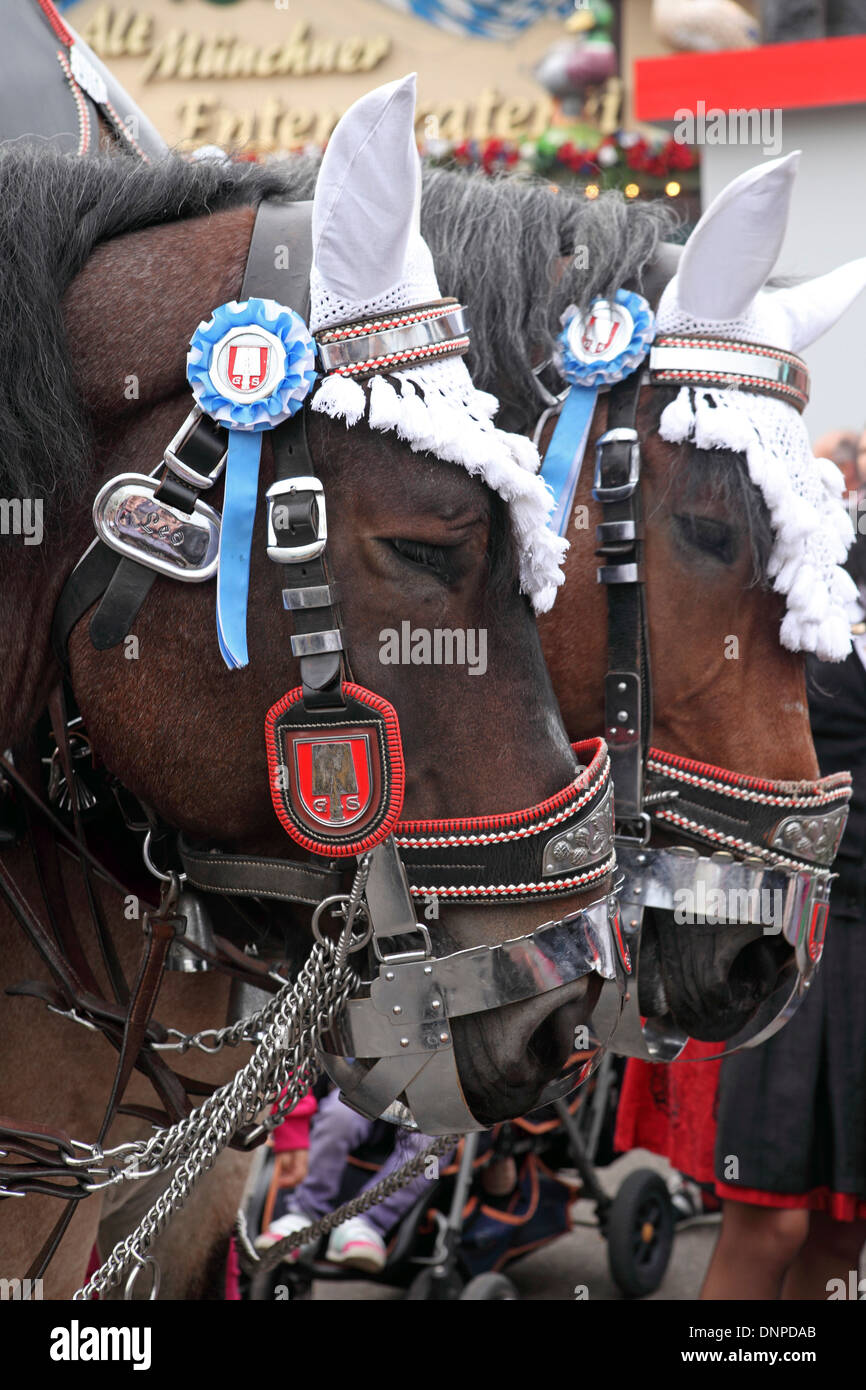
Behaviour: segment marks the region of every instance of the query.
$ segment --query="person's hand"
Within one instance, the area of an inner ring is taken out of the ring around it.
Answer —
[[[308,1170],[308,1149],[298,1149],[280,1152],[276,1156],[276,1171],[281,1186],[297,1186],[306,1178]]]

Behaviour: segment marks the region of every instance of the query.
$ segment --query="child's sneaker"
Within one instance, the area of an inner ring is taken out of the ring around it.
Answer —
[[[254,1246],[257,1251],[264,1252],[286,1237],[309,1226],[311,1222],[310,1218],[299,1213],[290,1213],[272,1222],[268,1229],[255,1238]],[[297,1260],[300,1254],[309,1252],[314,1248],[316,1241],[289,1252],[285,1257],[285,1262],[293,1262]]]
[[[360,1270],[367,1273],[378,1273],[386,1264],[386,1250],[384,1241],[374,1226],[363,1217],[355,1217],[336,1227],[331,1234],[325,1258],[330,1262]]]
[[[676,1228],[681,1230],[687,1227],[719,1221],[721,1216],[721,1202],[708,1186],[701,1185],[681,1174],[675,1174],[669,1186]]]

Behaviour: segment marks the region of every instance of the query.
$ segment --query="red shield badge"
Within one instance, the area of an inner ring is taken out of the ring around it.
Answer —
[[[359,820],[370,805],[373,784],[370,731],[344,738],[336,735],[327,738],[299,738],[294,740],[295,776],[301,805],[318,824],[331,828],[343,828]]]
[[[350,682],[342,686],[344,709],[311,714],[304,709],[301,687],[291,691],[269,711],[265,722],[271,796],[277,816],[289,835],[306,849],[329,857],[362,853],[389,835],[402,809],[404,779],[402,748],[396,713],[388,701]]]
[[[252,343],[231,345],[228,352],[228,374],[231,385],[238,391],[253,391],[259,388],[266,377],[268,369],[269,346]]]
[[[584,347],[588,353],[595,355],[606,353],[611,346],[622,325],[614,319],[605,319],[601,324],[594,313],[590,319],[582,339]]]

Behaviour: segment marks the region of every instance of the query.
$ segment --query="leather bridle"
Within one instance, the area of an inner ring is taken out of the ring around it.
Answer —
[[[614,866],[609,759],[602,739],[574,747],[581,764],[571,784],[546,802],[522,811],[450,822],[405,822],[365,850],[367,929],[352,949],[372,941],[371,973],[329,1042],[325,1063],[353,1106],[440,1133],[481,1128],[463,1097],[448,1020],[548,992],[595,972],[622,994],[629,963],[613,898],[603,891]],[[18,765],[4,759],[3,771],[19,801],[31,807],[34,833],[49,848],[41,872],[46,915],[52,922],[52,897],[63,885],[56,861],[59,847],[69,847],[81,863],[95,929],[117,997],[104,999],[75,932],[72,914],[63,910],[56,934],[24,896],[0,857],[0,892],[51,975],[51,985],[24,982],[12,992],[36,996],[61,1015],[104,1033],[119,1055],[98,1143],[102,1144],[116,1113],[134,1113],[160,1125],[188,1115],[193,1101],[214,1089],[172,1070],[155,1049],[168,1034],[152,1017],[166,960],[179,943],[200,962],[273,993],[286,977],[220,938],[206,946],[189,938],[180,889],[315,906],[314,930],[323,930],[323,913],[346,911],[340,848],[301,860],[238,855],[193,844],[173,833],[145,806],[133,830],[147,830],[145,862],[151,867],[153,842],[177,856],[176,867],[158,872],[162,897],[143,914],[143,953],[131,987],[122,976],[92,881],[97,877],[126,895],[129,890],[89,850],[79,811],[63,687],[52,699],[52,725],[72,801],[73,827],[70,831]],[[223,472],[226,432],[196,408],[167,447],[163,464],[149,478],[123,474],[100,490],[93,512],[98,535],[65,584],[54,614],[51,643],[65,673],[69,634],[89,609],[91,643],[101,651],[117,645],[127,636],[158,573],[193,583],[212,578],[220,518],[202,497]],[[331,728],[353,699],[371,696],[352,683],[337,590],[327,566],[324,492],[308,449],[305,407],[272,432],[276,479],[268,491],[268,555],[282,567],[284,605],[293,618],[292,650],[300,665],[300,686],[268,715],[275,749],[295,709],[315,727]],[[0,1198],[35,1192],[67,1199],[66,1209],[33,1264],[32,1275],[42,1275],[78,1201],[102,1184],[75,1153],[82,1147],[61,1131],[0,1118]],[[602,895],[586,909],[553,920],[514,942],[439,956],[414,901],[429,895],[482,904],[562,897],[596,885]],[[309,304],[310,205],[263,202],[258,209],[241,296],[271,296],[306,318]],[[426,329],[430,306],[421,306],[411,343],[436,342],[465,332],[465,315],[445,300]],[[165,1112],[122,1104],[132,1070],[142,1070],[157,1090]],[[550,1094],[566,1094],[590,1071],[595,1045],[575,1055]],[[356,325],[352,351],[368,336],[371,356],[391,325]],[[276,272],[272,247],[289,242],[291,268]],[[247,1148],[266,1134],[260,1125],[233,1142]]]
[[[646,1018],[639,999],[641,934],[649,913],[671,913],[685,902],[730,904],[715,921],[720,932],[740,928],[731,948],[741,950],[745,944],[742,927],[752,927],[756,939],[769,927],[789,945],[790,958],[769,995],[724,1050],[759,1044],[784,1024],[807,990],[821,955],[827,920],[832,864],[845,824],[852,780],[847,773],[796,783],[753,778],[652,749],[652,691],[641,491],[641,445],[636,423],[642,385],[668,385],[672,380],[670,354],[677,351],[675,380],[727,386],[732,348],[751,352],[763,376],[743,388],[776,394],[795,392],[801,409],[809,386],[798,358],[714,339],[707,359],[716,374],[699,376],[688,354],[696,340],[663,339],[665,358],[657,362],[657,349],[650,351],[650,372],[635,371],[609,388],[607,428],[597,441],[592,494],[603,514],[597,529],[598,579],[607,592],[607,671],[604,690],[605,729],[615,789],[617,862],[624,875],[619,892],[624,937],[634,964],[633,982],[611,1045],[614,1051],[655,1061],[674,1061],[690,1038],[671,1016]],[[760,920],[760,904],[769,901],[783,903],[782,922]],[[652,845],[653,830],[676,835],[677,844]],[[554,404],[543,414],[535,435],[565,399],[544,394]],[[677,921],[694,922],[703,918],[680,912]]]

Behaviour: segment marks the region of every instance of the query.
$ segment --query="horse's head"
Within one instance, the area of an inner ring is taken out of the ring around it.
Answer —
[[[80,571],[68,647],[73,690],[96,755],[154,817],[154,859],[172,869],[175,831],[195,853],[217,845],[227,866],[220,891],[269,900],[257,875],[262,856],[319,866],[326,884],[369,849],[376,903],[385,903],[376,946],[426,975],[375,1020],[372,1005],[334,1049],[341,1082],[354,1100],[375,1110],[403,1096],[431,1058],[457,1056],[423,1090],[428,1102],[453,1093],[454,1105],[417,1115],[424,1126],[468,1127],[530,1110],[570,1057],[575,1074],[587,1060],[590,1017],[602,982],[618,969],[606,898],[612,863],[603,750],[588,751],[582,773],[563,727],[543,661],[533,612],[552,603],[563,547],[546,526],[549,502],[526,440],[493,427],[494,400],[475,389],[459,356],[459,312],[440,298],[429,252],[417,228],[418,164],[413,135],[413,84],[402,82],[359,102],[334,134],[318,177],[312,214],[311,327],[323,345],[345,343],[379,362],[358,377],[332,369],[286,424],[295,433],[265,435],[260,493],[276,470],[281,488],[270,517],[280,564],[268,558],[263,508],[256,511],[246,615],[248,661],[228,670],[215,635],[213,584],[175,582],[163,572],[125,623],[126,588],[113,579],[97,606]],[[86,180],[99,247],[74,281],[64,303],[68,352],[93,430],[103,485],[117,474],[148,474],[190,409],[182,365],[191,330],[217,306],[239,298],[253,219],[250,174],[174,164],[152,171],[114,161],[63,170],[63,178]],[[100,534],[111,543],[131,530],[142,559],[177,532],[177,482],[153,501],[154,523],[104,491]],[[87,510],[100,482],[85,478],[54,542],[64,575],[51,575],[38,612],[44,618],[87,539]],[[225,479],[201,491],[209,507],[222,508],[221,585],[235,487],[255,488],[255,472],[229,450]],[[311,504],[311,468],[327,497],[327,545],[311,556],[299,549],[301,533],[324,531]],[[309,928],[311,908],[276,901],[269,925],[280,934]],[[301,243],[277,229],[268,264],[297,277]],[[35,706],[52,678],[44,657],[23,656]],[[162,226],[159,203],[192,211],[209,204],[229,209]],[[378,1090],[368,1086],[363,1058],[386,1057],[392,1080]],[[127,236],[111,239],[100,218],[127,202]],[[220,588],[223,644],[230,602],[237,618],[238,589]],[[309,449],[308,465],[293,487],[292,449]],[[388,335],[432,320],[439,327],[393,343]],[[435,952],[425,957],[416,918],[428,928]],[[417,909],[410,905],[394,845],[399,847]],[[280,188],[273,173],[259,176],[258,192]],[[370,955],[374,984],[393,979]],[[270,709],[270,772],[262,730]],[[60,164],[44,165],[42,178],[61,178]],[[564,921],[545,935],[531,936],[539,924]],[[385,706],[396,710],[402,750]],[[309,876],[295,898],[310,902]]]
[[[854,587],[840,567],[852,531],[840,499],[841,479],[834,467],[813,458],[802,417],[809,382],[797,354],[835,321],[864,285],[866,261],[790,289],[764,290],[783,239],[796,163],[793,156],[739,177],[707,210],[680,255],[669,247],[645,265],[643,287],[659,289],[655,341],[641,389],[623,409],[624,383],[599,400],[575,503],[565,602],[545,621],[542,638],[567,727],[602,728],[615,746],[619,719],[633,727],[634,688],[608,675],[649,657],[652,725],[643,794],[644,826],[624,825],[637,839],[620,856],[627,875],[622,914],[640,949],[631,1048],[663,1059],[677,1054],[688,1034],[711,1041],[744,1040],[775,1020],[820,953],[829,869],[844,823],[846,787],[840,778],[820,781],[809,725],[803,652],[840,660],[850,648],[845,605]],[[617,503],[593,486],[592,449],[608,426],[637,426],[641,456],[639,485]],[[587,622],[598,560],[584,530],[614,520],[598,537],[607,574],[613,651],[601,587]],[[640,591],[620,565],[641,562],[649,640],[645,653],[637,614],[620,595]],[[621,794],[613,748],[618,817],[636,813]],[[637,545],[615,526],[637,519]],[[584,617],[578,628],[569,619],[569,592]]]

